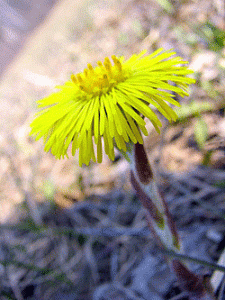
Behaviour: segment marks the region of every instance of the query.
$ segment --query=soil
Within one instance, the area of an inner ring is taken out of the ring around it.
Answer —
[[[34,1],[36,0],[29,1],[23,0],[19,1],[11,0],[1,0],[0,3],[0,78],[6,70],[10,63],[12,63],[15,58],[22,49],[28,38],[32,35],[34,31],[44,20],[52,8],[56,4],[57,0],[46,0]]]

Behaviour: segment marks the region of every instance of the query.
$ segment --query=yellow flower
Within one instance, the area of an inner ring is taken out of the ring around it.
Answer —
[[[148,135],[145,125],[144,117],[148,118],[158,132],[161,122],[151,108],[152,105],[170,121],[177,119],[176,114],[166,102],[178,106],[178,102],[173,99],[175,92],[183,97],[188,95],[187,90],[188,84],[193,83],[194,80],[185,76],[193,72],[181,65],[188,63],[179,57],[171,57],[177,53],[160,49],[150,55],[143,57],[146,51],[134,56],[127,60],[112,55],[112,61],[106,57],[103,64],[99,61],[97,67],[93,68],[90,63],[82,73],[71,76],[71,80],[58,87],[60,91],[38,101],[39,108],[43,108],[37,115],[31,125],[31,134],[36,136],[36,141],[43,136],[45,144],[45,151],[51,150],[52,154],[59,158],[67,156],[68,147],[72,143],[72,156],[79,148],[79,164],[84,163],[88,165],[91,159],[96,160],[93,142],[97,145],[97,161],[102,162],[102,139],[103,137],[105,152],[114,161],[114,146],[126,152],[126,143],[144,143],[141,134]]]

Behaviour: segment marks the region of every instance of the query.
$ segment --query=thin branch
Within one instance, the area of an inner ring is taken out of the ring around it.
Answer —
[[[39,267],[32,264],[26,263],[10,259],[12,260],[0,260],[0,264],[1,264],[6,267],[10,265],[14,265],[14,266],[23,268],[41,273],[43,276],[47,275],[51,275],[56,279],[60,281],[65,280],[68,284],[73,285],[73,284],[70,280],[66,275],[66,274],[62,272],[58,272],[50,269],[44,268]]]
[[[215,269],[225,273],[225,267],[221,265],[219,265],[215,263],[209,262],[196,258],[194,258],[184,254],[177,253],[171,250],[163,249],[158,248],[161,252],[167,255],[172,257],[179,258],[181,260],[185,260],[199,264],[207,267],[211,269],[215,270]]]
[[[31,232],[35,232],[35,234],[45,234],[68,235],[72,236],[76,238],[80,235],[84,235],[87,239],[90,236],[98,236],[115,237],[124,235],[129,236],[149,236],[149,230],[147,227],[137,228],[114,228],[110,227],[96,228],[92,228],[88,227],[84,228],[77,228],[57,227],[37,226],[34,224],[23,224],[9,225],[1,224],[0,226],[0,230],[19,230],[24,231],[22,230],[27,230]]]

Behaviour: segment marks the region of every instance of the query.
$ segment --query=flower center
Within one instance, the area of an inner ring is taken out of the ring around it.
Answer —
[[[71,75],[71,78],[74,84],[83,92],[89,94],[93,96],[99,96],[106,93],[110,92],[112,88],[129,77],[129,71],[125,68],[124,68],[120,60],[113,54],[112,59],[115,65],[112,65],[108,57],[106,57],[103,64],[98,60],[98,67],[93,68],[91,64],[88,64],[86,69],[84,69],[84,72],[76,75]]]

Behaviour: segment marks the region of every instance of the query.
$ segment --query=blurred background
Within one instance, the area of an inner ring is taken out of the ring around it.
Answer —
[[[0,209],[0,299],[93,299],[97,300],[104,299],[189,299],[180,289],[157,248],[145,221],[145,213],[134,193],[129,182],[129,166],[118,152],[113,163],[105,156],[102,164],[93,164],[80,168],[78,164],[78,155],[57,161],[50,153],[45,153],[42,141],[35,142],[29,135],[29,125],[37,110],[36,101],[52,93],[56,85],[63,84],[74,73],[82,71],[89,62],[95,65],[97,61],[113,54],[127,58],[145,48],[149,54],[159,48],[174,49],[178,55],[189,61],[197,84],[190,86],[190,97],[178,100],[182,105],[177,112],[179,118],[176,123],[168,124],[162,116],[163,128],[160,137],[148,123],[149,136],[145,138],[146,150],[158,173],[160,189],[164,194],[175,220],[187,254],[215,263],[224,257],[225,237],[225,119],[224,115],[225,67],[225,5],[223,0],[184,0],[180,1],[172,0],[82,0],[78,1],[66,0],[0,0]],[[212,279],[214,288],[223,300],[223,275],[196,264],[190,264],[191,269]]]

